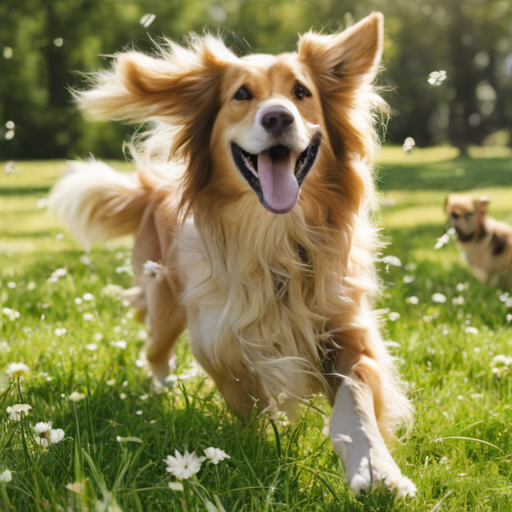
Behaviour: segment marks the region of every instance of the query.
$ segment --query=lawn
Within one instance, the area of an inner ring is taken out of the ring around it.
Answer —
[[[189,510],[274,511],[512,511],[512,359],[512,331],[508,316],[512,303],[504,292],[479,285],[463,264],[453,243],[434,251],[433,246],[446,229],[441,205],[451,189],[492,197],[491,214],[512,223],[512,152],[505,149],[476,149],[464,160],[452,148],[418,149],[407,155],[399,148],[384,148],[379,161],[379,185],[383,198],[379,220],[389,244],[384,254],[398,256],[402,266],[378,264],[384,287],[379,307],[383,309],[383,334],[396,358],[417,413],[411,434],[400,432],[393,451],[400,467],[418,486],[418,497],[397,504],[390,495],[373,495],[354,498],[349,492],[337,459],[324,432],[330,408],[320,396],[305,404],[296,424],[271,423],[267,416],[244,423],[230,412],[208,378],[196,373],[185,334],[177,346],[176,381],[172,390],[155,391],[143,353],[145,333],[118,291],[130,287],[129,237],[84,252],[44,209],[44,198],[55,179],[65,170],[64,162],[17,162],[17,174],[0,176],[0,418],[0,472],[12,470],[12,481],[0,483],[0,511],[75,511],[181,511],[183,493],[170,489],[163,459],[177,450],[203,454],[208,446],[222,449],[232,457],[216,465],[206,461],[190,485]],[[49,421],[64,432],[64,439],[46,449],[35,442],[34,424]],[[29,368],[19,385],[3,370],[12,362],[24,362]],[[31,406],[28,417],[12,422],[6,408],[20,402]],[[131,164],[115,163],[116,168],[129,170]],[[81,488],[65,485],[87,481]]]

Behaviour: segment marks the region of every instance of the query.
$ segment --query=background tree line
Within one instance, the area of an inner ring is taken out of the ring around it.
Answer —
[[[385,70],[379,79],[394,113],[388,127],[387,141],[401,144],[406,137],[413,137],[420,147],[449,141],[463,150],[470,144],[481,144],[491,136],[505,144],[512,125],[512,2],[507,0],[128,0],[3,0],[0,4],[0,160],[13,159],[77,157],[91,152],[103,158],[122,157],[122,143],[133,129],[118,123],[89,123],[71,103],[69,87],[83,86],[85,79],[78,71],[92,72],[108,65],[108,55],[132,46],[148,52],[153,46],[151,40],[165,36],[179,41],[190,31],[202,32],[205,27],[220,32],[239,54],[249,51],[272,53],[295,50],[298,34],[310,29],[332,31],[345,27],[376,9],[386,14]],[[426,82],[431,71],[446,69],[448,78],[438,88]],[[155,20],[146,28],[141,22],[142,16],[155,14]]]

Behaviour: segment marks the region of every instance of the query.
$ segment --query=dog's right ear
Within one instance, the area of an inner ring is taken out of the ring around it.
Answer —
[[[205,127],[210,128],[210,121],[218,109],[220,80],[227,66],[237,60],[236,56],[226,48],[223,42],[212,36],[199,37],[193,36],[189,47],[185,48],[169,41],[156,57],[133,51],[116,55],[111,69],[99,72],[94,79],[93,87],[84,91],[74,91],[75,100],[80,108],[91,113],[94,117],[137,122],[162,121],[177,126],[187,126],[177,137],[176,149],[188,144],[186,139],[203,138],[202,143],[208,140],[205,133]]]
[[[479,198],[481,199],[475,200],[475,208],[479,211],[481,215],[486,215],[488,210],[488,207],[491,201],[490,197],[484,196],[483,196]]]

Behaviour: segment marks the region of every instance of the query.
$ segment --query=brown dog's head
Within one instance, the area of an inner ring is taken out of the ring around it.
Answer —
[[[455,229],[460,242],[468,242],[474,239],[477,239],[482,231],[482,227],[483,219],[486,215],[490,199],[484,196],[479,199],[473,199],[471,196],[459,194],[449,194],[445,202],[444,209],[449,221],[451,227]]]
[[[306,34],[300,38],[298,52],[278,56],[264,55],[235,56],[220,40],[212,36],[192,37],[187,49],[170,42],[155,57],[132,51],[116,56],[112,70],[101,72],[93,89],[75,94],[78,104],[98,116],[154,123],[153,134],[158,134],[159,154],[168,158],[183,158],[189,163],[184,182],[182,206],[190,207],[206,190],[215,191],[215,197],[226,202],[250,194],[272,213],[287,213],[297,202],[301,185],[320,159],[338,161],[348,155],[357,155],[359,160],[371,159],[374,142],[373,122],[368,103],[376,100],[371,93],[371,85],[379,66],[382,49],[383,19],[381,13],[374,13],[346,31],[332,35]],[[339,186],[325,164],[324,188]],[[361,188],[368,187],[367,176],[360,178]],[[353,182],[345,188],[357,188]]]

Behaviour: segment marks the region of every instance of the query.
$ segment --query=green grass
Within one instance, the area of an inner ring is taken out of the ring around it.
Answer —
[[[205,463],[197,476],[204,496],[214,502],[216,495],[227,512],[264,511],[431,511],[444,498],[436,511],[512,511],[512,402],[511,370],[493,363],[493,356],[512,353],[512,336],[506,303],[499,299],[500,291],[483,287],[468,272],[452,243],[436,252],[432,247],[445,228],[442,206],[446,193],[452,190],[467,190],[492,196],[491,214],[512,222],[512,160],[509,150],[474,151],[471,159],[459,159],[453,149],[414,150],[409,156],[399,148],[385,148],[380,159],[380,187],[384,196],[381,220],[384,235],[391,242],[385,252],[400,257],[402,267],[379,265],[385,288],[379,307],[401,314],[394,322],[384,313],[384,337],[389,340],[417,411],[414,428],[407,438],[402,431],[393,452],[401,469],[418,485],[419,497],[397,504],[388,495],[373,495],[356,499],[349,494],[339,463],[322,431],[330,410],[323,399],[314,397],[294,425],[278,426],[279,442],[267,417],[243,423],[230,412],[209,379],[200,377],[180,382],[171,391],[155,392],[140,354],[144,345],[142,326],[135,321],[129,308],[114,294],[105,294],[107,284],[130,287],[130,275],[116,272],[129,257],[129,237],[94,249],[84,261],[80,248],[37,203],[64,169],[63,162],[18,162],[16,175],[0,175],[0,307],[18,310],[20,317],[12,321],[0,311],[0,361],[0,447],[0,473],[8,467],[13,473],[12,482],[0,485],[0,511],[96,511],[95,500],[115,499],[124,512],[181,511],[180,493],[168,489],[169,476],[162,460],[176,449],[201,452],[210,445],[225,450],[232,458],[215,466]],[[50,420],[65,431],[65,439],[44,452],[36,445],[30,424]],[[3,370],[9,362],[25,362],[31,370],[18,389]],[[177,346],[178,374],[186,371],[192,359],[185,335]],[[24,422],[11,422],[5,408],[20,402],[33,406]],[[84,500],[64,486],[87,478],[89,482]],[[47,282],[54,269],[65,267],[69,273],[54,283]],[[75,403],[67,399],[74,390],[86,394],[85,399]],[[196,493],[191,510],[207,510]],[[118,443],[115,437],[138,437],[142,442]],[[433,293],[445,294],[446,304],[432,302]],[[126,349],[111,346],[111,340],[126,340]],[[412,296],[419,298],[417,306],[405,300]],[[62,337],[55,334],[57,328],[68,329]],[[93,301],[82,300],[85,293],[93,294]],[[463,296],[463,304],[454,304],[452,300]],[[93,320],[84,320],[84,313],[92,313]],[[477,328],[477,333],[466,332],[467,327]],[[129,164],[116,164],[128,170]]]

